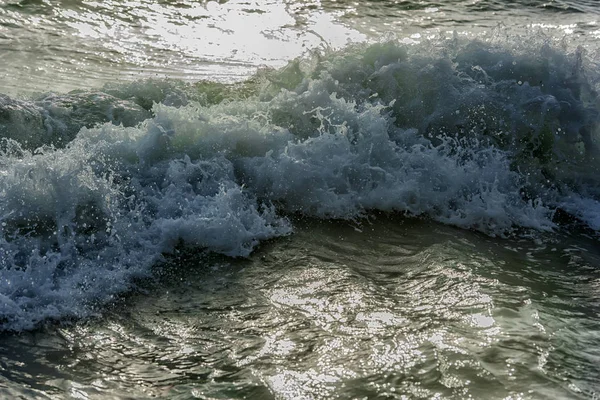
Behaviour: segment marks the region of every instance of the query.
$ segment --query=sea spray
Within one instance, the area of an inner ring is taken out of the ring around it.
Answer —
[[[557,229],[556,209],[563,209],[594,230],[598,228],[596,213],[600,191],[598,183],[598,71],[581,50],[571,52],[543,43],[513,45],[518,39],[478,41],[457,38],[407,45],[391,42],[356,46],[295,61],[280,71],[262,71],[246,84],[184,84],[173,81],[147,81],[103,88],[107,94],[72,94],[28,101],[3,98],[2,113],[0,167],[0,323],[3,330],[31,329],[45,320],[87,315],[129,288],[136,277],[146,276],[163,255],[183,246],[234,256],[248,256],[260,241],[290,233],[289,212],[319,218],[355,219],[373,211],[400,212],[498,236]]]

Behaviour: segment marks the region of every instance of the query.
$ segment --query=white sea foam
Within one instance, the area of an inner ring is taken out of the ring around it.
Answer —
[[[124,128],[108,124],[95,129],[83,129],[75,140],[65,149],[41,149],[35,154],[28,153],[13,142],[4,143],[9,149],[0,156],[2,171],[0,176],[1,242],[0,315],[4,329],[27,329],[46,319],[85,315],[93,311],[95,305],[104,303],[130,287],[133,278],[147,275],[151,266],[160,259],[162,253],[172,251],[179,242],[233,256],[246,256],[260,240],[289,233],[290,227],[286,220],[276,216],[273,207],[259,203],[234,180],[232,163],[217,154],[206,160],[191,160],[187,155],[153,158],[148,149],[149,141],[156,140],[154,146],[158,148],[167,142],[155,134],[157,127],[151,122],[139,128]]]
[[[581,51],[570,53],[541,43],[509,51],[513,46],[500,43],[470,42],[457,39],[405,47],[392,43],[352,47],[337,53],[297,61],[281,71],[264,72],[242,87],[244,95],[231,96],[231,86],[213,86],[211,90],[221,90],[225,101],[206,100],[199,86],[163,83],[154,91],[151,81],[109,89],[116,101],[147,107],[149,100],[161,100],[151,108],[153,117],[135,126],[125,127],[111,123],[82,129],[68,144],[39,134],[45,145],[34,151],[11,131],[4,135],[0,157],[0,328],[13,330],[30,329],[44,320],[86,315],[129,288],[136,277],[147,276],[152,265],[181,244],[232,256],[248,256],[261,240],[288,234],[293,229],[284,215],[291,212],[318,218],[356,219],[372,210],[395,211],[496,235],[508,235],[523,229],[546,231],[557,228],[552,216],[559,206],[597,230],[598,189],[598,73]],[[87,121],[84,110],[77,117]]]

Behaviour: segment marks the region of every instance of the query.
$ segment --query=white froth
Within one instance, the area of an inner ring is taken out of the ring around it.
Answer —
[[[592,229],[598,229],[598,136],[597,74],[588,70],[582,56],[539,45],[533,54],[497,44],[453,41],[406,47],[393,43],[354,47],[320,58],[295,63],[286,69],[259,77],[243,99],[200,103],[187,100],[202,97],[197,93],[186,96],[182,85],[153,92],[147,83],[110,90],[121,99],[136,98],[137,105],[162,100],[152,108],[153,117],[131,128],[109,123],[83,129],[66,145],[54,141],[32,152],[12,134],[3,139],[0,166],[0,329],[27,330],[46,320],[89,315],[120,292],[128,291],[136,277],[147,276],[153,264],[182,244],[231,256],[248,256],[260,241],[290,233],[292,227],[283,214],[293,212],[313,217],[353,219],[374,210],[400,212],[495,235],[507,235],[524,228],[545,231],[554,229],[553,214],[558,206],[587,223]]]

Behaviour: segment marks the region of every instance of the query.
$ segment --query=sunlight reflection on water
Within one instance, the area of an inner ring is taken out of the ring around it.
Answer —
[[[149,292],[135,295],[102,319],[38,334],[13,336],[2,342],[4,374],[14,395],[18,384],[36,381],[42,392],[58,391],[74,398],[148,398],[152,397],[185,398],[329,399],[334,398],[478,398],[512,399],[572,398],[575,393],[591,393],[597,368],[593,363],[598,324],[583,313],[594,311],[593,296],[585,297],[588,278],[593,287],[598,272],[583,268],[598,256],[566,247],[550,259],[543,248],[514,252],[510,249],[522,243],[491,240],[465,232],[459,234],[450,228],[411,227],[380,225],[366,235],[350,228],[313,227],[279,243],[266,246],[249,260],[221,263],[189,260],[176,267]],[[561,254],[580,258],[571,276],[553,276],[553,270],[561,268]],[[562,292],[583,277],[579,302],[568,301],[575,292]]]
[[[362,41],[366,36],[337,21],[337,12],[326,12],[317,6],[300,8],[283,0],[272,0],[267,2],[235,0],[224,2],[171,1],[167,2],[120,0],[102,2],[88,1],[73,3],[64,0],[57,2],[43,1],[35,6],[0,7],[0,31],[6,38],[0,42],[0,52],[10,50],[11,56],[0,68],[0,73],[8,84],[5,92],[37,90],[66,90],[99,86],[108,81],[154,77],[179,78],[190,81],[205,79],[229,82],[245,78],[261,66],[279,67],[289,60],[317,47],[340,48],[353,41]],[[30,75],[32,70],[38,71],[35,77]]]

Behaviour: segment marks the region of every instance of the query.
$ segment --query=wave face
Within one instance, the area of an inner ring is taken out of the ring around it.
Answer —
[[[353,219],[367,216],[370,211],[400,212],[498,236],[560,229],[556,211],[569,214],[591,230],[600,230],[599,83],[598,66],[581,48],[571,52],[534,38],[529,41],[490,39],[482,42],[458,38],[407,45],[392,42],[355,46],[294,61],[282,70],[261,72],[247,82],[231,85],[203,82],[191,85],[172,81],[144,81],[95,91],[43,96],[29,101],[0,97],[0,253],[0,329],[7,330],[31,329],[45,321],[91,315],[119,294],[130,289],[136,278],[146,277],[163,256],[185,245],[234,257],[248,256],[260,241],[291,233],[290,213],[320,218]]]

